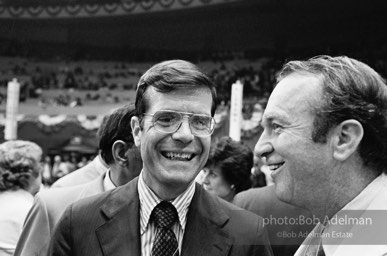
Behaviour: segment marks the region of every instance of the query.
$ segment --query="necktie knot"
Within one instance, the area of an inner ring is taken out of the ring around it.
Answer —
[[[176,209],[171,203],[166,201],[162,201],[156,206],[152,212],[151,217],[155,222],[156,226],[159,228],[169,228],[176,222],[178,218],[178,214]]]

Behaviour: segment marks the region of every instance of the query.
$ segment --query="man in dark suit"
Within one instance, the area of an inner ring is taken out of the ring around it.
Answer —
[[[59,222],[51,241],[49,255],[161,255],[227,255],[231,256],[258,255],[272,255],[261,217],[232,205],[207,193],[202,187],[194,182],[195,177],[207,161],[211,140],[211,135],[215,127],[214,116],[216,105],[216,93],[214,84],[193,64],[185,61],[174,60],[160,63],[149,69],[139,80],[136,98],[136,116],[132,118],[131,126],[135,143],[140,149],[143,162],[143,169],[139,177],[126,185],[101,195],[79,201],[68,208]]]
[[[290,256],[294,254],[307,236],[314,226],[310,221],[313,219],[311,213],[307,210],[283,202],[278,199],[275,194],[275,186],[273,185],[264,187],[251,189],[237,194],[234,198],[234,204],[240,207],[250,211],[264,218],[265,226],[268,230],[269,240],[273,250],[274,255],[283,256]]]

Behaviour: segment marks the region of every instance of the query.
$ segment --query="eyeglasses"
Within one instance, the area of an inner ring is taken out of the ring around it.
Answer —
[[[157,131],[167,133],[174,133],[180,128],[183,121],[184,116],[188,116],[189,125],[192,135],[200,137],[205,137],[209,136],[213,133],[215,126],[215,119],[212,117],[207,115],[197,114],[167,110],[159,111],[153,114],[142,114],[145,116],[151,116],[153,125]]]

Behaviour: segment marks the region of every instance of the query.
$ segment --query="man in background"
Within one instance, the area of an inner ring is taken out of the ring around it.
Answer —
[[[99,153],[91,162],[80,168],[62,177],[52,184],[51,188],[67,187],[74,186],[90,182],[103,174],[107,171],[109,167],[102,156],[102,154],[107,154],[103,152],[110,152],[112,144],[111,142],[111,138],[108,138],[105,134],[113,131],[104,131],[103,129],[99,129],[97,134],[99,139]],[[109,117],[108,115],[103,118],[101,126],[106,126]],[[113,130],[117,128],[111,126],[109,129]]]
[[[32,255],[46,255],[50,238],[54,228],[60,217],[68,205],[82,198],[98,194],[124,184],[128,182],[138,175],[142,168],[142,163],[140,153],[134,144],[133,138],[130,127],[130,120],[134,113],[133,106],[125,106],[116,110],[105,118],[103,124],[99,129],[101,157],[107,163],[109,167],[108,171],[89,183],[76,186],[61,188],[52,188],[41,192],[37,194],[33,206],[26,219],[22,234],[19,240],[15,253],[16,256],[23,255],[27,256]]]

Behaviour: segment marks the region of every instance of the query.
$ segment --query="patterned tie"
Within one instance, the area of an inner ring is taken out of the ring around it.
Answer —
[[[155,239],[152,249],[152,256],[179,256],[178,243],[174,233],[171,229],[172,225],[178,220],[178,214],[175,207],[171,203],[166,201],[162,201],[152,210],[151,218],[155,223],[158,230]]]

